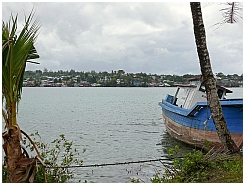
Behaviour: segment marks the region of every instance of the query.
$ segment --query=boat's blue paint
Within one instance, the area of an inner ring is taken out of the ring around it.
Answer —
[[[163,99],[159,104],[162,108],[162,110],[166,116],[177,123],[178,123],[184,126],[201,130],[209,130],[216,131],[216,130],[215,126],[211,117],[210,109],[206,102],[198,102],[190,109],[185,109],[172,104],[174,102],[169,100],[166,96],[166,100]],[[227,99],[223,100],[220,100],[220,102],[222,109],[223,114],[226,121],[227,125],[228,128],[231,133],[237,133],[242,134],[243,132],[243,126],[242,122],[243,118],[243,99]]]

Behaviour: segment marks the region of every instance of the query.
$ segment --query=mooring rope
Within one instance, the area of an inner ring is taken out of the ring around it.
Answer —
[[[123,165],[137,163],[143,163],[152,162],[159,161],[161,162],[163,160],[169,160],[169,158],[160,158],[158,159],[142,160],[138,161],[122,162],[111,163],[103,164],[98,164],[84,165],[68,166],[55,166],[57,167],[51,166],[46,166],[46,168],[78,168],[93,167],[109,166],[118,165]]]

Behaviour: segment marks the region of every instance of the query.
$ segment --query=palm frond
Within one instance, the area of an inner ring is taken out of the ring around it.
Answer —
[[[16,106],[21,98],[22,88],[24,78],[24,74],[26,66],[26,62],[32,62],[33,59],[40,58],[34,46],[38,33],[40,26],[38,21],[36,19],[32,24],[32,20],[34,15],[32,10],[29,16],[25,20],[25,24],[18,36],[17,33],[17,14],[15,18],[12,14],[8,23],[3,22],[2,27],[2,91],[6,104],[6,109],[8,109],[11,105],[14,110]]]
[[[220,10],[222,13],[224,19],[223,22],[226,23],[235,23],[239,21],[239,19],[242,19],[242,13],[243,9],[241,4],[239,3],[233,2],[231,3],[227,3],[228,7]]]
[[[219,26],[215,29],[217,29],[223,25],[227,23],[229,23],[231,24],[239,22],[240,19],[243,19],[242,13],[243,11],[243,7],[241,3],[233,2],[231,3],[227,3],[223,4],[228,6],[228,7],[221,9],[220,12],[221,12],[223,17],[221,21],[222,22],[219,22],[213,25],[212,27],[215,26]]]

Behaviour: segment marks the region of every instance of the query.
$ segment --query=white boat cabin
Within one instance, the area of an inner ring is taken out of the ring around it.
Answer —
[[[189,84],[178,84],[177,86],[177,90],[176,92],[173,100],[173,104],[183,108],[188,109],[192,108],[197,102],[206,102],[207,100],[204,83],[201,82],[200,79],[196,78],[192,78],[190,79],[189,80]],[[218,96],[220,100],[225,99],[226,92],[227,93],[232,93],[232,91],[224,87],[220,86],[217,85],[217,90]]]

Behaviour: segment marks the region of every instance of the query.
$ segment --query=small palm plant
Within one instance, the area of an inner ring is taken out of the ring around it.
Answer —
[[[21,145],[21,131],[16,119],[17,113],[18,104],[21,98],[22,88],[26,63],[28,62],[37,63],[32,61],[33,59],[40,58],[34,46],[38,33],[40,26],[39,22],[36,19],[32,24],[33,15],[34,15],[32,11],[29,16],[25,20],[25,24],[23,28],[20,32],[17,32],[17,17],[19,16],[14,17],[11,14],[9,22],[4,22],[3,20],[2,27],[2,100],[3,104],[2,109],[2,115],[5,123],[5,127],[6,131],[2,133],[4,143],[3,147],[5,154],[4,162],[7,168],[7,182],[30,182],[34,180],[35,170],[36,158],[30,158],[26,152]]]

